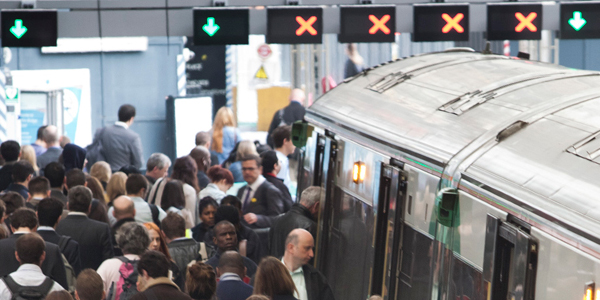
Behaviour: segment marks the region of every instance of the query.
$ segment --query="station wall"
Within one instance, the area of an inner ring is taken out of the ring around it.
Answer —
[[[559,64],[573,68],[591,70],[596,70],[600,71],[600,60],[597,55],[600,51],[600,39],[590,39],[588,40],[560,40]]]
[[[164,138],[167,133],[165,100],[167,95],[177,95],[177,55],[181,53],[184,45],[182,37],[148,37],[148,51],[140,52],[132,52],[65,54],[42,54],[39,48],[11,48],[13,58],[6,66],[12,70],[71,69],[78,69],[85,68],[90,69],[92,114],[92,134],[100,127],[117,122],[117,112],[120,105],[128,103],[136,107],[136,120],[131,128],[141,136],[145,160],[154,152],[169,153],[170,149],[164,142]]]

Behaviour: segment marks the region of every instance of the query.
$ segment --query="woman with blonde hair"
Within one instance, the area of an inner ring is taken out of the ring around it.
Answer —
[[[122,195],[126,195],[126,185],[127,175],[122,172],[115,172],[110,178],[107,185],[106,192],[108,199],[108,203],[110,203],[116,198]]]
[[[295,292],[297,295],[297,290],[290,274],[288,270],[280,260],[271,256],[267,256],[261,260],[255,275],[254,295],[264,295],[269,297],[273,300],[297,300],[294,296]]]
[[[235,119],[232,110],[226,107],[221,107],[217,112],[213,123],[212,132],[211,152],[217,155],[220,164],[227,159],[230,153],[237,143],[241,138],[239,131],[236,127]]]
[[[36,176],[40,175],[39,168],[37,165],[37,161],[35,153],[35,149],[30,145],[26,145],[21,148],[21,160],[24,160],[29,162],[32,166],[34,170]]]
[[[100,181],[102,185],[105,190],[107,189],[107,184],[112,174],[112,172],[110,166],[107,162],[103,161],[98,161],[92,165],[89,172],[91,176],[96,178]]]

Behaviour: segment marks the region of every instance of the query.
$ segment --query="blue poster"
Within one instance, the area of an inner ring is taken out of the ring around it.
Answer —
[[[63,102],[64,110],[63,114],[64,120],[64,127],[65,135],[69,137],[71,141],[75,141],[75,137],[77,129],[79,110],[81,99],[82,90],[79,88],[70,87],[63,90]]]
[[[37,110],[21,110],[20,118],[21,122],[21,145],[28,145],[36,141],[37,136],[37,132],[39,127],[45,124],[44,120],[45,116],[44,112]]]

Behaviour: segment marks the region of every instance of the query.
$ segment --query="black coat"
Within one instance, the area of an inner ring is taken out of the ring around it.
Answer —
[[[82,269],[81,270],[81,265],[79,244],[74,240],[70,239],[65,246],[64,249],[60,249],[62,253],[65,257],[74,270],[76,275],[78,275]],[[60,240],[61,236],[54,231],[48,230],[38,230],[37,233],[46,241],[58,245]]]
[[[68,290],[65,267],[63,261],[60,250],[57,245],[46,242],[46,249],[45,247],[46,257],[41,266],[42,271],[45,275],[50,277],[64,288]],[[17,239],[23,234],[14,234],[9,237],[1,240],[0,241],[0,277],[3,277],[17,270],[20,265],[15,256],[16,244]]]
[[[291,195],[287,186],[283,183],[283,179],[273,176],[269,174],[265,174],[264,176],[266,180],[274,185],[275,187],[279,189],[283,197],[283,202],[284,206],[283,211],[284,213],[289,211],[293,204],[293,201]]]
[[[310,265],[307,264],[302,266],[304,275],[306,288],[307,292],[307,296],[308,300],[335,300],[333,292],[326,279],[320,272]]]
[[[13,164],[14,162],[8,164],[6,164],[0,168],[0,191],[4,191],[7,187],[8,188],[9,184],[13,182],[12,175]]]
[[[242,212],[244,213],[242,214],[253,213],[257,215],[257,222],[253,224],[249,224],[251,228],[265,228],[270,227],[273,220],[275,218],[283,212],[283,197],[278,189],[272,184],[265,180],[257,189],[254,193],[253,199],[249,200],[248,205],[244,205]],[[248,184],[238,190],[238,197],[242,202],[246,199],[241,198],[248,187]]]
[[[285,251],[285,241],[289,233],[294,229],[301,228],[310,232],[315,239],[316,235],[316,231],[317,227],[312,215],[308,209],[299,203],[295,203],[292,207],[289,212],[277,218],[273,223],[269,231],[269,243],[270,255],[277,257],[282,257]]]
[[[202,259],[199,253],[201,249],[201,245],[193,239],[188,238],[186,239],[178,240],[170,242],[167,246],[168,246],[169,252],[172,258],[179,269],[182,278],[184,282],[186,278],[187,266],[191,261],[195,260],[199,261]]]
[[[79,243],[80,251],[81,265],[82,269],[91,268],[96,270],[104,260],[114,257],[110,228],[108,224],[90,219],[86,216],[80,215],[69,215],[59,223],[55,231],[59,234],[69,236]]]
[[[282,109],[284,113],[280,114],[279,109],[274,115],[269,128],[267,138],[267,143],[271,148],[275,149],[272,139],[271,135],[273,131],[283,123],[290,125],[296,121],[303,120],[306,111],[304,107],[299,102],[295,101],[291,101],[289,105]],[[282,115],[283,118],[279,117]]]

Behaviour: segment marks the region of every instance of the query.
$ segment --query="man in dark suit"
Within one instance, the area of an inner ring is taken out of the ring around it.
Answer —
[[[66,207],[67,199],[63,192],[63,187],[65,179],[65,169],[63,165],[57,162],[52,162],[47,165],[44,170],[44,176],[49,180],[51,189],[50,196],[51,197],[61,200]]]
[[[334,296],[332,290],[327,282],[326,278],[316,269],[309,264],[314,255],[314,240],[311,234],[307,231],[303,229],[294,229],[288,236],[285,243],[285,252],[282,261],[290,273],[297,290],[296,298],[300,300],[334,300]]]
[[[23,198],[27,200],[30,196],[28,188],[29,183],[32,178],[34,174],[34,170],[31,164],[28,161],[22,160],[17,162],[12,165],[12,178],[13,180],[4,191],[7,192],[16,192],[20,194]]]
[[[20,264],[15,257],[15,252],[16,242],[19,237],[28,233],[35,232],[38,225],[38,221],[35,212],[27,208],[19,208],[11,215],[11,226],[14,233],[8,238],[0,240],[0,277],[5,276],[17,270]],[[65,268],[60,251],[56,245],[51,243],[46,242],[46,257],[42,264],[41,268],[44,274],[50,277],[67,290],[68,287]]]
[[[13,182],[12,177],[12,172],[13,164],[17,162],[20,156],[21,149],[19,143],[12,140],[3,142],[0,146],[0,156],[5,160],[5,164],[0,169],[0,191],[4,190]]]
[[[69,237],[57,234],[55,230],[63,212],[63,204],[60,200],[53,198],[44,198],[38,203],[37,210],[37,214],[39,222],[39,226],[36,232],[46,241],[58,245],[60,250],[74,270],[76,275],[81,271],[81,265],[79,245],[77,242]]]
[[[216,295],[219,300],[244,300],[251,296],[253,292],[253,287],[243,282],[243,279],[246,275],[246,268],[243,263],[243,258],[237,251],[226,251],[220,257],[218,266],[216,270],[217,276],[219,276],[219,281],[217,286]]]
[[[76,186],[69,189],[68,198],[68,205],[67,207],[70,211],[67,217],[57,225],[56,232],[61,235],[69,236],[79,243],[80,249],[81,268],[84,269],[88,268],[97,269],[103,261],[113,257],[113,245],[112,245],[110,228],[108,224],[89,219],[87,215],[91,209],[92,193],[90,189],[84,186]]]
[[[252,228],[265,228],[270,227],[272,220],[277,216],[283,212],[283,197],[278,189],[266,180],[262,175],[262,167],[260,157],[254,155],[250,155],[242,159],[242,171],[244,179],[248,184],[238,190],[238,197],[242,200],[244,219]]]
[[[270,255],[277,257],[283,256],[285,251],[285,242],[290,232],[297,228],[306,229],[315,239],[317,227],[315,220],[319,210],[322,187],[313,186],[303,190],[299,203],[294,204],[289,212],[277,218],[273,223],[269,231]]]
[[[300,89],[293,89],[290,94],[289,101],[290,99],[290,104],[287,106],[277,111],[274,115],[271,123],[269,127],[267,138],[267,144],[274,149],[275,147],[273,140],[271,136],[273,132],[277,127],[285,125],[292,125],[296,121],[303,120],[306,111],[303,105],[305,100],[305,93]]]
[[[284,212],[289,211],[293,204],[292,198],[288,188],[285,184],[283,179],[277,177],[279,172],[281,168],[278,157],[275,151],[271,150],[262,153],[261,156],[263,170],[262,173],[266,180],[271,183],[277,188],[279,189],[283,197],[284,203]]]
[[[102,146],[101,154],[106,162],[109,163],[113,172],[119,171],[122,167],[132,165],[137,169],[142,168],[143,158],[142,143],[139,135],[128,128],[133,124],[136,113],[135,107],[128,104],[124,104],[119,108],[118,115],[119,120],[114,125],[106,127],[97,131],[94,137],[94,143],[99,140]],[[95,163],[99,158],[95,157],[88,160]]]
[[[37,164],[43,176],[44,169],[50,162],[58,162],[59,158],[63,151],[60,146],[59,139],[60,135],[56,126],[52,125],[48,125],[43,131],[43,139],[46,144],[47,150],[42,154],[37,157]]]

